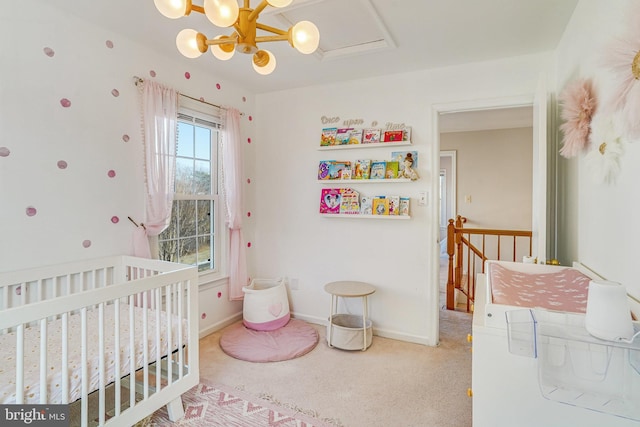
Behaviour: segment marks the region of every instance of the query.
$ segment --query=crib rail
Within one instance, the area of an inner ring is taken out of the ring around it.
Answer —
[[[102,425],[131,425],[175,399],[199,382],[197,297],[198,280],[196,267],[124,256],[36,269],[30,272],[0,273],[0,293],[2,300],[0,311],[0,339],[11,342],[15,350],[15,399],[1,403],[67,404],[79,399],[80,411],[80,425],[85,426],[94,418]],[[31,368],[27,353],[35,353],[38,367],[35,389],[31,380],[27,384],[25,374]],[[89,413],[89,398],[97,398],[97,414]],[[114,418],[107,420],[106,409],[111,410]],[[128,398],[120,392],[128,388]],[[114,391],[107,399],[108,387]]]

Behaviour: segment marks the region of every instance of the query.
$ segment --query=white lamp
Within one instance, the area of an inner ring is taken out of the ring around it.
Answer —
[[[262,75],[267,75],[272,73],[276,67],[276,58],[270,51],[266,50],[260,50],[254,54],[252,63],[254,70],[258,73]]]
[[[298,51],[304,54],[309,54],[314,52],[317,48],[319,44],[319,31],[315,24],[309,21],[300,21],[291,28],[291,36],[290,34],[291,43]]]
[[[176,45],[180,53],[186,57],[192,59],[201,56],[203,52],[199,50],[197,41],[199,33],[195,30],[191,29],[184,29],[177,34],[176,41]]]
[[[628,340],[632,339],[634,332],[633,323],[631,317],[629,304],[625,287],[619,283],[610,281],[600,280],[592,280],[589,285],[588,296],[585,320],[585,327],[590,334],[597,338],[613,341]]]
[[[236,0],[204,0],[204,8],[206,17],[216,26],[225,28],[233,25],[237,20],[239,13],[239,6]]]

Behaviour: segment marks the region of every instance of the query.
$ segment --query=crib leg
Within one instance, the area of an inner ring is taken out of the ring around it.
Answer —
[[[175,422],[183,418],[185,414],[183,405],[181,397],[178,397],[167,404],[166,406],[169,418],[170,421]]]

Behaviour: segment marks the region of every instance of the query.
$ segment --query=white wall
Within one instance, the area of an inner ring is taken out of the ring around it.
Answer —
[[[256,198],[251,221],[255,223],[254,260],[253,275],[267,277],[286,275],[299,280],[299,290],[292,291],[291,300],[294,314],[314,321],[326,322],[331,297],[322,290],[325,283],[337,280],[360,280],[372,283],[378,290],[370,299],[371,316],[378,334],[407,340],[433,344],[437,342],[437,310],[438,226],[437,185],[439,149],[431,140],[432,106],[471,100],[533,95],[539,75],[551,56],[542,54],[462,66],[258,95],[256,101],[258,133],[261,139],[256,142]],[[381,123],[404,123],[413,127],[413,149],[419,152],[419,181],[405,184],[377,184],[357,187],[364,192],[408,195],[412,197],[412,219],[408,221],[392,221],[324,218],[317,214],[321,186],[316,181],[318,160],[328,159],[386,158],[391,150],[383,148],[341,151],[318,151],[323,116],[363,120],[367,125],[374,121]],[[417,207],[416,198],[421,190],[429,192],[429,206]],[[359,301],[348,301],[349,312],[359,312]]]
[[[148,80],[154,71],[156,80],[193,96],[218,104],[235,106],[243,112],[242,133],[254,137],[249,117],[253,115],[254,96],[233,83],[220,80],[188,61],[165,58],[119,35],[73,17],[43,2],[28,10],[28,19],[22,4],[11,2],[3,6],[0,30],[0,71],[0,146],[9,150],[9,155],[0,157],[0,272],[62,262],[119,254],[132,254],[132,226],[127,217],[144,222],[144,182],[142,158],[143,154],[138,94],[132,78],[135,74]],[[228,303],[226,288],[223,283],[203,285],[204,296],[200,298],[201,328],[206,329],[241,310],[241,303]],[[70,107],[64,109],[59,102],[63,97],[71,101]],[[26,214],[28,206],[37,209],[34,217]],[[57,165],[62,160],[68,164],[64,170]],[[252,150],[247,147],[247,157],[251,162]],[[45,54],[44,48],[51,48],[52,56]],[[116,171],[113,179],[108,176],[109,170]],[[250,223],[246,234],[251,236]]]
[[[607,279],[621,282],[636,296],[640,296],[640,286],[635,261],[638,252],[637,243],[640,239],[640,224],[637,220],[640,198],[637,186],[640,181],[640,142],[626,144],[621,163],[621,173],[617,183],[613,185],[595,183],[586,169],[583,156],[568,160],[561,158],[559,164],[561,181],[559,203],[560,212],[559,233],[560,260],[564,263],[579,260]],[[602,54],[614,37],[621,35],[624,27],[631,19],[636,27],[640,16],[630,14],[630,7],[634,2],[630,0],[620,0],[612,2],[604,2],[597,0],[580,0],[557,51],[558,93],[569,83],[579,77],[592,77],[596,84],[598,97],[601,103],[611,90],[611,76],[602,66]]]

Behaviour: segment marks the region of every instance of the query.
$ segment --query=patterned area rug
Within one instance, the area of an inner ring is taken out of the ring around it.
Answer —
[[[322,419],[313,411],[304,411],[292,405],[282,405],[268,396],[261,398],[255,398],[245,392],[220,385],[199,384],[183,395],[183,404],[185,408],[185,418],[175,423],[170,422],[165,407],[153,414],[149,426],[161,426],[228,427],[332,427],[341,426],[341,422],[330,419]]]

